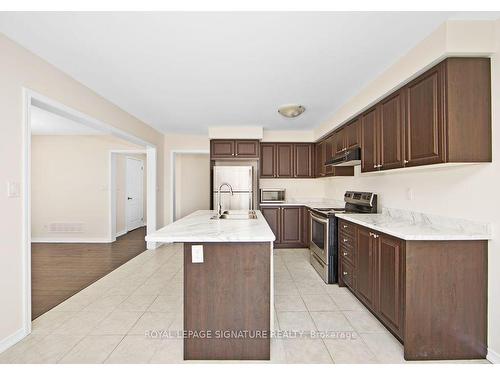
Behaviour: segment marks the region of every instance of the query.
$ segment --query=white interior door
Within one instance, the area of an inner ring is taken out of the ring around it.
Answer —
[[[126,201],[125,205],[126,209],[126,228],[128,232],[139,227],[143,226],[144,222],[143,211],[143,178],[144,168],[142,160],[131,158],[127,158],[126,163]]]

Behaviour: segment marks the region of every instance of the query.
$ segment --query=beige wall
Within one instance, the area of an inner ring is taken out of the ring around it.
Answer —
[[[158,163],[157,167],[158,189],[157,205],[158,225],[162,225],[164,216],[163,205],[164,160],[163,152],[164,144],[163,135],[137,119],[22,47],[0,33],[0,120],[2,135],[0,139],[0,205],[2,212],[0,219],[0,301],[2,308],[0,323],[0,343],[22,333],[24,321],[23,309],[24,299],[24,269],[23,258],[25,250],[23,246],[23,204],[24,196],[17,198],[8,198],[6,190],[7,180],[23,184],[23,87],[33,90],[63,104],[156,145],[158,152]]]
[[[143,211],[144,221],[146,225],[147,213],[147,158],[145,154],[126,154],[119,153],[115,154],[116,166],[115,176],[116,180],[116,234],[123,234],[126,230],[126,212],[125,208],[126,202],[126,161],[128,157],[142,160],[144,165],[143,176]]]
[[[178,153],[175,158],[175,221],[197,210],[206,210],[210,209],[210,158],[209,154],[186,154]]]
[[[207,135],[193,135],[189,134],[167,133],[165,136],[165,146],[164,144],[165,156],[164,162],[165,168],[165,178],[164,182],[166,194],[165,201],[165,223],[171,223],[173,215],[172,210],[173,203],[172,186],[172,153],[176,151],[204,151],[209,152],[209,139]]]
[[[54,240],[58,241],[69,240],[79,240],[93,242],[106,242],[110,240],[111,236],[109,225],[109,178],[110,174],[109,151],[113,149],[139,149],[134,145],[111,136],[50,136],[38,135],[32,137],[32,181],[31,185],[32,213],[32,238],[33,242]],[[51,223],[82,223],[82,233],[65,233],[51,232],[49,228]],[[125,183],[121,181],[117,186],[123,189]]]
[[[500,21],[468,22],[459,21],[445,24],[388,69],[342,107],[331,120],[316,130],[317,138],[343,122],[353,115],[360,112],[384,94],[426,67],[446,55],[492,55],[493,153],[493,163],[475,165],[427,169],[410,169],[385,173],[381,172],[360,175],[358,166],[354,177],[329,178],[323,179],[325,197],[337,199],[341,199],[344,191],[350,189],[373,191],[380,195],[380,206],[400,208],[441,215],[491,223],[494,239],[489,243],[488,344],[490,352],[500,353],[500,274],[497,270],[500,264],[500,217],[497,212],[498,203],[491,203],[491,196],[500,190],[500,165],[497,159],[500,154],[500,94]],[[409,195],[413,195],[413,200],[408,199]]]

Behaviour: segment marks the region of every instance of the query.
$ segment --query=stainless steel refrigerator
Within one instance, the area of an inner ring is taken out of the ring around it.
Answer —
[[[228,186],[223,186],[221,190],[221,196],[222,208],[225,210],[248,210],[253,209],[253,166],[215,166],[213,169],[213,199],[214,209],[217,209],[218,205],[218,188],[223,183],[227,183],[231,185],[233,190],[233,195],[231,195]]]

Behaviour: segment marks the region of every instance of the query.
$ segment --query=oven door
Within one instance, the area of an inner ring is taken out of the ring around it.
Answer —
[[[328,240],[329,236],[328,229],[328,218],[323,218],[310,212],[310,237],[309,246],[310,250],[316,254],[325,264],[328,264]]]

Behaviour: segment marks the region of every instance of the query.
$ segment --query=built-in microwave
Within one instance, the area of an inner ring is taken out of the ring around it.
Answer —
[[[285,189],[277,189],[264,188],[260,189],[260,202],[263,203],[281,203],[285,202]]]

